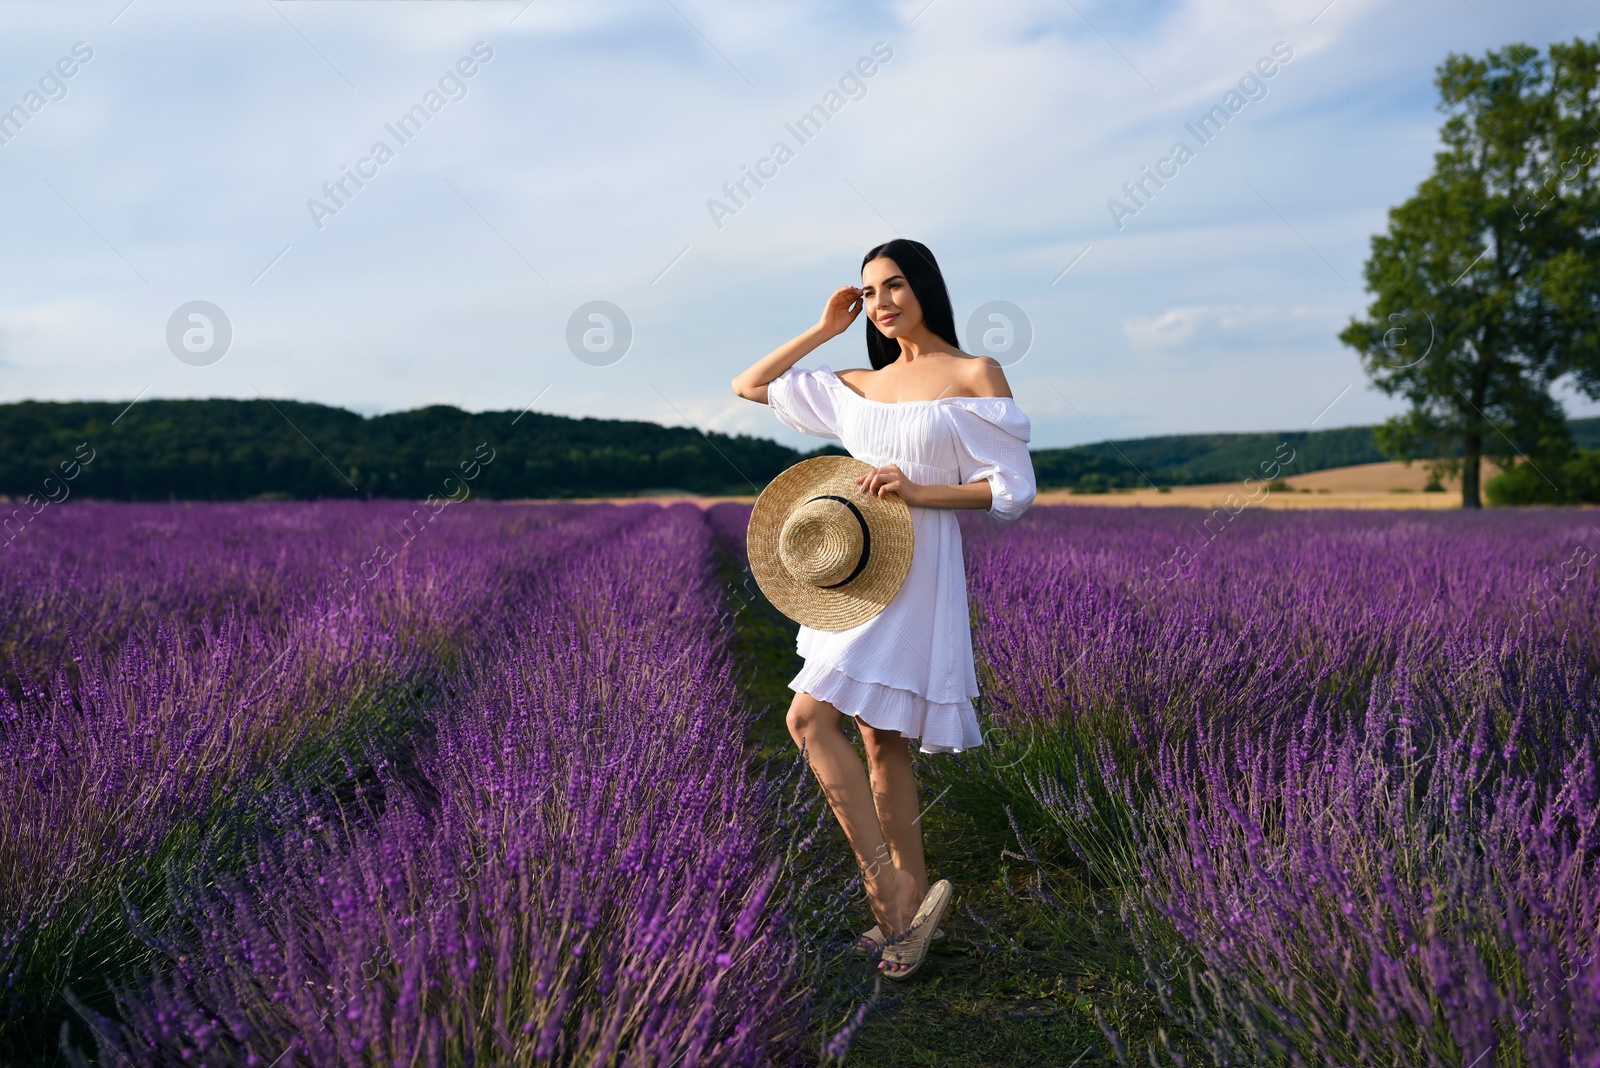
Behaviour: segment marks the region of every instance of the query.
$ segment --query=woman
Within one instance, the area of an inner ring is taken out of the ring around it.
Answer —
[[[802,746],[855,852],[878,925],[856,944],[861,953],[884,947],[879,967],[890,979],[906,978],[921,962],[934,931],[908,931],[930,889],[924,861],[917,795],[906,739],[919,739],[922,753],[957,752],[983,742],[971,700],[977,696],[959,526],[953,509],[981,509],[1000,522],[1017,520],[1035,499],[1035,480],[1027,446],[1031,424],[1014,401],[999,363],[960,351],[946,285],[930,251],[920,243],[899,238],[870,250],[862,261],[861,286],[836,289],[817,324],[751,366],[731,382],[736,395],[771,405],[779,420],[804,433],[840,440],[850,454],[874,466],[855,481],[863,494],[898,494],[911,509],[915,542],[910,569],[902,587],[885,609],[861,625],[834,632],[801,627],[796,645],[806,664],[789,686],[797,692],[786,718],[791,736]],[[801,370],[792,366],[813,349],[847,330],[864,307],[871,323],[866,332],[871,369]],[[845,714],[856,717],[870,765],[866,770],[840,728]]]

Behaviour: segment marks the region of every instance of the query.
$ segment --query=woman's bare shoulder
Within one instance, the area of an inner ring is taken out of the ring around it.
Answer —
[[[864,383],[878,372],[869,368],[854,368],[835,372],[836,377],[842,382],[859,394],[865,395]]]
[[[973,356],[962,353],[963,361],[960,366],[964,385],[972,391],[971,395],[978,397],[1011,397],[1012,395],[1001,364],[990,356],[984,355]]]

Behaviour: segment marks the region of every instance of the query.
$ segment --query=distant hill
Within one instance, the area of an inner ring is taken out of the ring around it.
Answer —
[[[1131,439],[1063,449],[1035,450],[1034,463],[1041,486],[1081,488],[1085,489],[1138,487],[1153,483],[1159,486],[1236,481],[1263,475],[1262,463],[1270,463],[1280,455],[1289,461],[1277,460],[1286,475],[1387,460],[1374,444],[1372,427],[1349,427],[1318,431],[1184,435]]]
[[[119,417],[127,403],[27,402],[0,405],[0,494],[45,496],[44,480],[85,441],[94,455],[69,488],[78,495],[123,500],[367,497],[425,498],[429,494],[460,495],[462,464],[477,475],[467,484],[476,495],[493,498],[621,495],[663,488],[707,494],[751,493],[805,455],[768,439],[665,427],[650,422],[594,419],[512,411],[473,413],[442,405],[368,418],[334,407],[289,400],[144,400]]]
[[[1292,449],[1293,460],[1282,464],[1284,476],[1388,460],[1376,447],[1372,427],[1346,427],[1317,431],[1181,435],[1121,440],[1065,449],[1037,450],[1032,453],[1039,482],[1057,487],[1104,482],[1115,488],[1143,486],[1146,478],[1157,484],[1199,484],[1236,481],[1261,474],[1261,462],[1274,460],[1282,443]],[[1600,417],[1569,421],[1574,444],[1580,448],[1600,449]]]
[[[1568,421],[1571,430],[1574,444],[1579,447],[1589,449],[1600,449],[1600,417]]]
[[[640,421],[606,420],[509,411],[472,413],[444,405],[367,418],[340,408],[293,401],[207,399],[124,402],[20,402],[0,405],[0,495],[62,495],[44,481],[77,455],[94,457],[66,488],[77,496],[130,500],[355,497],[420,498],[461,492],[444,482],[480,457],[494,456],[468,484],[474,493],[487,498],[617,496],[664,489],[713,494],[752,494],[780,471],[808,456],[844,451],[830,442],[806,454],[761,437],[701,432]],[[1170,435],[1032,452],[1040,487],[1112,488],[1236,481],[1255,475],[1285,442],[1294,452],[1284,476],[1383,460],[1368,426],[1306,432]],[[1600,449],[1600,417],[1571,423],[1575,443]]]

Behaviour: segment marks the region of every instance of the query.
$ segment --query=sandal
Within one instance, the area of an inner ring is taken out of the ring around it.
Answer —
[[[934,930],[951,898],[951,885],[947,879],[941,879],[930,888],[905,936],[885,945],[879,967],[885,977],[895,981],[903,981],[915,973],[925,961]],[[900,970],[892,971],[886,965],[900,965]]]
[[[857,939],[853,946],[851,951],[854,956],[862,958],[869,958],[882,949],[884,942],[884,937],[880,926],[874,925]],[[934,931],[932,937],[933,941],[938,941],[946,938],[946,932],[940,927]]]

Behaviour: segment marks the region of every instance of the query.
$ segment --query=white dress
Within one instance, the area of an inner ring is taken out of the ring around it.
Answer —
[[[979,693],[975,671],[960,528],[954,508],[910,507],[914,533],[913,559],[903,586],[883,611],[860,625],[842,631],[820,631],[801,625],[796,646],[806,665],[788,686],[827,702],[875,728],[899,731],[909,739],[920,739],[922,753],[957,752],[984,743],[972,701]],[[804,433],[839,440],[850,455],[879,467],[894,462],[913,483],[952,486],[988,479],[993,503],[987,514],[1000,523],[1015,521],[1032,505],[1037,487],[1028,447],[1031,423],[1012,397],[947,397],[929,401],[879,402],[859,396],[825,365],[811,371],[792,368],[768,384],[768,403],[781,422]]]

